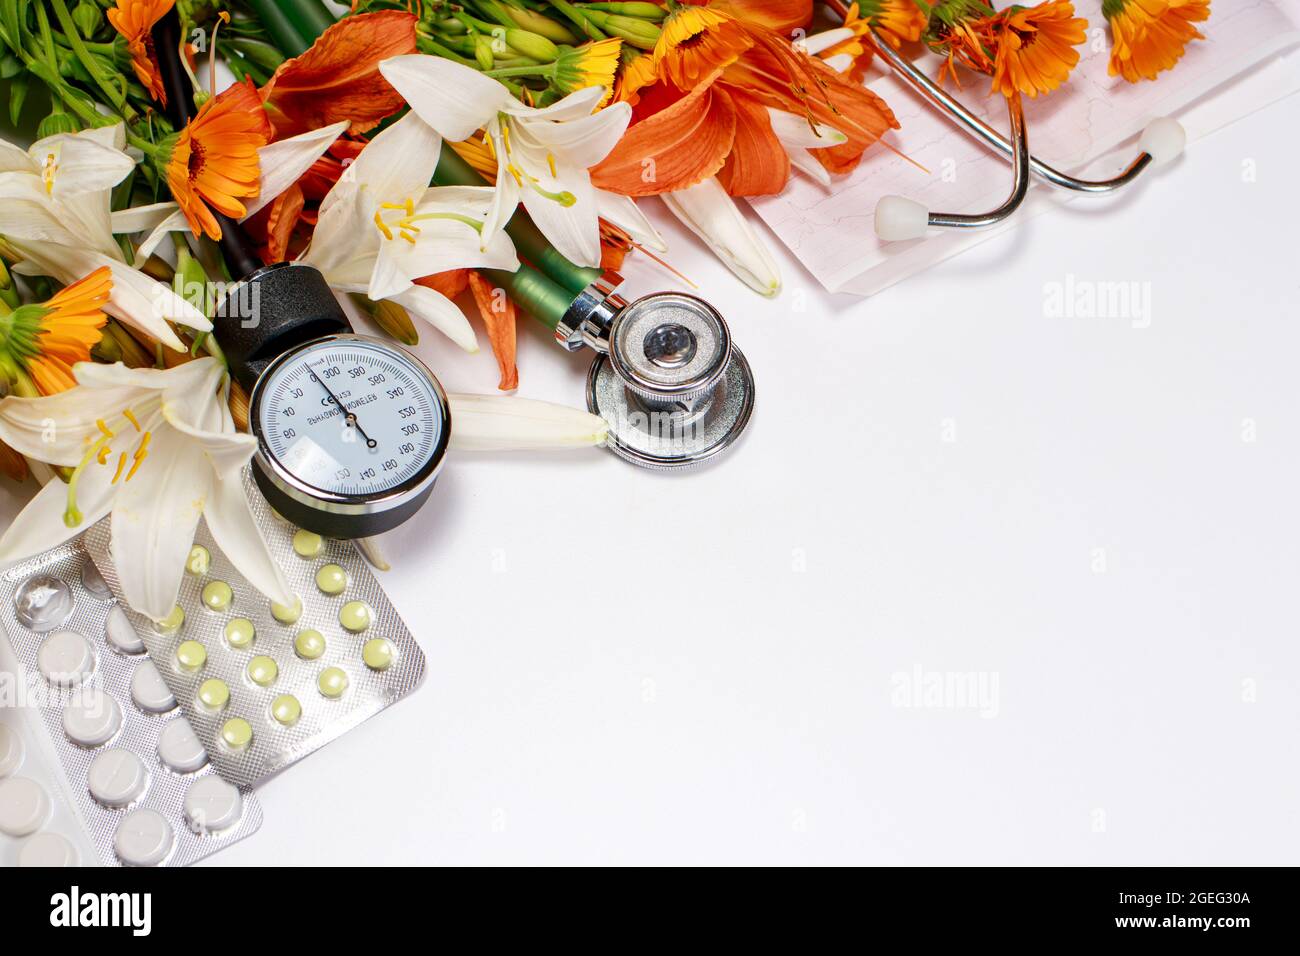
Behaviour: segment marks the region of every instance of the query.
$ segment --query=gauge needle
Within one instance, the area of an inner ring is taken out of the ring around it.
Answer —
[[[360,425],[356,415],[345,407],[338,399],[320,376],[315,373],[314,369],[309,364],[312,376],[322,387],[329,397],[344,415],[346,424],[355,429],[362,437],[366,441],[367,447],[372,449],[377,447],[377,441],[369,437]]]

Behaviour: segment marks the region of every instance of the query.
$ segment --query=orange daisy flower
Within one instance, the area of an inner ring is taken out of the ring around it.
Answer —
[[[1087,20],[1074,17],[1074,6],[1067,0],[1047,0],[1033,7],[1014,6],[982,17],[974,17],[971,13],[987,5],[981,0],[964,0],[953,7],[954,15],[931,20],[929,43],[947,58],[940,74],[941,82],[947,72],[956,75],[955,66],[960,65],[992,76],[992,90],[1007,96],[1022,94],[1032,97],[1054,90],[1066,80],[1079,59],[1079,52],[1073,48],[1086,40]]]
[[[998,39],[993,72],[993,89],[1009,97],[1019,92],[1032,97],[1050,92],[1065,82],[1080,57],[1074,47],[1086,41],[1087,19],[1075,18],[1073,4],[1064,0],[1048,0],[1030,8],[1010,8],[999,15],[1000,23],[996,28]]]
[[[860,35],[865,31],[865,23],[874,26],[893,47],[898,48],[904,41],[913,42],[919,40],[927,25],[927,18],[913,0],[859,0],[850,9],[845,25]],[[861,19],[862,27],[858,28],[856,12]]]
[[[201,232],[214,239],[220,239],[221,229],[209,207],[230,218],[240,219],[247,211],[241,200],[258,196],[260,168],[258,149],[270,141],[274,131],[255,86],[247,79],[204,103],[193,120],[175,137],[170,151],[163,149],[164,173],[173,197],[185,215],[196,238]]]
[[[1210,0],[1104,0],[1102,10],[1111,27],[1114,43],[1109,63],[1109,75],[1119,75],[1132,84],[1144,79],[1154,80],[1160,72],[1171,69],[1182,56],[1188,43],[1205,37],[1192,24],[1208,20]]]
[[[154,99],[165,106],[167,101],[151,31],[155,24],[173,8],[176,0],[117,0],[117,7],[107,10],[107,20],[126,41],[136,76]]]
[[[713,75],[734,63],[753,43],[739,21],[727,14],[698,6],[678,6],[664,21],[652,55],[652,64],[655,75],[688,92],[707,82]]]
[[[58,293],[44,304],[23,305],[0,318],[0,367],[9,366],[28,375],[42,395],[50,395],[67,390],[76,384],[72,374],[72,365],[91,360],[90,351],[100,340],[107,318],[103,310],[112,289],[111,270],[107,267],[101,267]]]

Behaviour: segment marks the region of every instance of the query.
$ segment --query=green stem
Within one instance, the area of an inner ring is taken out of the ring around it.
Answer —
[[[111,103],[123,117],[129,119],[134,118],[135,112],[126,101],[124,93],[108,81],[101,72],[90,51],[86,48],[76,24],[67,8],[64,0],[52,0],[53,9],[62,29],[79,60],[100,89],[109,97]],[[37,10],[41,12],[42,6],[37,4]]]
[[[554,64],[543,64],[539,65],[519,66],[482,71],[487,77],[500,78],[520,76],[534,76],[553,77],[555,73]]]

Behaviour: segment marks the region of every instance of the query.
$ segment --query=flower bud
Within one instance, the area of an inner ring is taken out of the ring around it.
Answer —
[[[543,36],[523,30],[513,29],[506,29],[505,34],[505,40],[510,48],[525,56],[542,63],[549,63],[555,61],[560,54],[560,49],[551,41]]]
[[[36,131],[36,139],[40,139],[59,134],[76,133],[80,128],[73,116],[61,111],[55,111],[42,119]]]
[[[97,5],[86,0],[81,0],[71,13],[72,18],[82,36],[87,39],[91,38],[103,21],[103,14]]]

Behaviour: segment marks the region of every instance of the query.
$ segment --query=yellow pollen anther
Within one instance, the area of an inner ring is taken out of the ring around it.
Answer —
[[[547,155],[547,161],[552,178],[557,178],[557,170],[555,158],[552,153],[548,152]]]
[[[142,429],[138,421],[130,408],[123,410],[123,416],[127,419],[137,432],[141,432]]]
[[[102,419],[99,419],[95,422],[98,428],[105,438],[110,440],[115,437],[115,434],[110,430]]]
[[[511,163],[507,168],[507,170],[515,180],[518,186],[523,187],[523,182],[520,171]]]
[[[58,166],[55,155],[53,152],[48,154],[43,167],[42,176],[47,194],[52,194],[55,176]]]
[[[151,432],[145,432],[140,445],[134,453],[132,466],[128,472],[125,480],[129,482],[139,469],[148,455],[148,448],[151,438]]]
[[[107,459],[112,451],[111,447],[106,443],[101,449],[97,457],[98,464],[102,465],[106,464]]]
[[[400,237],[412,245],[416,245],[416,237],[405,230],[401,230]]]
[[[381,212],[377,211],[374,218],[374,221],[377,227],[387,240],[392,240],[394,237],[392,232],[382,218]]]
[[[116,484],[121,477],[128,457],[124,451],[120,455],[116,471],[111,483]]]
[[[509,126],[502,123],[501,130],[503,145],[507,154],[510,154],[511,150],[509,131]]]

